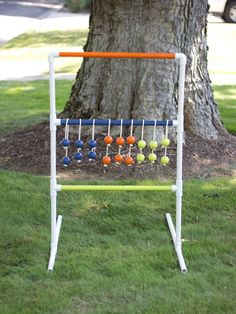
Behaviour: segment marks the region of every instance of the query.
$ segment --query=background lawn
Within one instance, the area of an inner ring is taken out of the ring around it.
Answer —
[[[32,125],[43,120],[48,119],[49,111],[49,85],[47,80],[40,80],[38,81],[32,81],[24,82],[16,81],[0,82],[0,110],[2,113],[0,117],[0,134],[8,133],[20,127],[24,127]],[[236,105],[235,101],[236,97],[236,85],[225,85],[223,86],[213,86],[216,101],[219,107],[221,117],[227,130],[236,135]],[[60,112],[67,100],[68,100],[73,82],[72,80],[56,80],[57,108]]]
[[[44,120],[48,120],[49,116],[49,83],[45,80],[40,81],[34,81],[24,82],[14,81],[0,82],[0,109],[1,113],[0,120],[0,134],[8,133],[18,128],[29,126]],[[56,82],[57,94],[57,108],[61,111],[65,103],[69,96],[72,82],[68,80],[60,80]]]
[[[235,135],[236,135],[236,85],[224,85],[222,86],[213,86],[214,94],[216,103],[218,104],[221,118],[224,123],[225,126],[228,131],[229,132]]]
[[[49,52],[56,49],[77,50],[81,50],[86,41],[88,30],[80,30],[40,32],[31,32],[23,34],[13,39],[0,48],[0,61],[1,71],[10,71],[9,76],[11,76],[11,71],[16,68],[22,72],[22,77],[27,76],[27,68],[35,68],[35,74],[38,75],[44,74],[44,78],[48,78],[48,66],[47,57]],[[0,110],[3,112],[0,118],[0,134],[4,132],[6,133],[18,127],[24,127],[47,118],[49,105],[48,102],[48,85],[47,81],[35,82],[4,82],[0,81]],[[219,106],[221,117],[227,130],[236,135],[236,84],[234,85],[214,85],[213,88],[216,102]],[[209,54],[209,58],[210,74],[220,73],[225,74],[234,74],[236,69],[232,65],[233,56],[227,52],[227,59],[220,63],[220,41],[216,41],[216,35],[211,28],[213,24],[209,24],[209,30],[208,39],[210,47],[217,45],[217,49],[210,49]],[[75,75],[81,63],[81,59],[61,58],[56,61],[56,72]],[[69,96],[71,86],[73,81],[59,81],[58,79],[57,84],[58,108],[61,110]],[[230,44],[235,35],[235,30],[230,28],[227,32],[227,24],[217,26],[222,28],[227,35],[226,42]],[[27,42],[27,48],[24,46]],[[10,61],[11,67],[8,66]]]

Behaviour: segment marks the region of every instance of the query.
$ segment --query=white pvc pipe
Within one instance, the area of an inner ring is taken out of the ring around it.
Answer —
[[[186,58],[184,54],[178,53],[174,56],[180,61],[179,74],[179,88],[178,111],[177,120],[174,120],[173,126],[177,126],[177,164],[176,185],[172,185],[172,191],[176,191],[176,229],[174,226],[171,217],[169,213],[166,214],[167,221],[171,234],[182,273],[187,271],[181,249],[181,233],[182,199],[182,162],[183,154],[182,150],[183,142],[184,107],[184,95],[185,73]],[[51,149],[51,177],[50,184],[51,206],[51,252],[49,261],[48,270],[53,270],[56,256],[62,218],[62,216],[57,216],[57,191],[61,191],[61,185],[57,185],[56,174],[56,135],[57,127],[60,123],[61,120],[56,117],[55,83],[54,62],[55,57],[59,57],[59,52],[55,51],[49,54],[50,93],[50,119]]]
[[[62,216],[60,214],[57,219],[56,227],[54,231],[55,232],[54,236],[55,234],[54,243],[53,241],[51,245],[51,249],[50,256],[48,266],[48,271],[53,271],[54,266],[57,252],[59,238],[61,225],[62,220]]]
[[[183,164],[182,166],[183,158],[183,142],[184,120],[184,98],[185,76],[186,56],[181,53],[177,53],[175,58],[180,60],[179,73],[179,87],[178,94],[179,92],[178,105],[178,111],[177,122],[178,120],[177,129],[177,161],[176,168],[177,166],[176,181],[176,228],[175,228],[169,213],[166,214],[166,217],[168,225],[174,245],[181,271],[183,272],[187,272],[186,264],[185,263],[182,252],[182,240],[181,236],[182,216],[182,199],[183,189],[182,172]]]
[[[181,250],[177,250],[176,248],[176,252],[178,259],[179,263],[181,272],[186,273],[187,273],[187,268],[184,260],[183,255]]]
[[[173,120],[173,126],[176,127],[178,126],[178,120]]]
[[[171,235],[174,246],[177,256],[179,262],[180,270],[184,273],[188,272],[187,271],[187,269],[182,252],[182,250],[176,246],[176,240],[175,242],[176,236],[176,234],[173,222],[172,221],[171,215],[168,213],[166,213],[166,218],[167,222]]]
[[[184,96],[185,76],[185,72],[186,58],[184,54],[177,54],[176,58],[180,60],[179,73],[179,89],[178,94],[179,92],[178,103],[178,114],[177,121],[178,119],[177,134],[177,161],[176,168],[177,166],[176,181],[177,190],[176,193],[176,238],[175,245],[181,250],[181,225],[182,213],[181,215],[182,209],[182,191],[183,187],[182,178],[182,173],[183,151],[183,141],[184,119]]]
[[[171,234],[172,240],[174,244],[175,247],[176,234],[174,226],[172,220],[171,215],[168,213],[166,213],[166,218],[169,229]]]
[[[53,270],[53,268],[55,261],[60,230],[62,218],[62,216],[57,216],[57,191],[56,168],[56,135],[57,127],[56,108],[55,85],[54,59],[54,57],[59,56],[59,54],[55,52],[52,52],[49,56],[49,78],[50,100],[50,148],[51,152],[50,161],[50,186],[51,208],[51,249],[49,262],[48,266],[48,270]]]

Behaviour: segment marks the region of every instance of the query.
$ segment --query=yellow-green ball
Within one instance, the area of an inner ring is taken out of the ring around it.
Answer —
[[[145,158],[144,154],[140,153],[138,153],[137,156],[137,161],[138,163],[142,163],[145,159]]]
[[[146,142],[143,140],[139,140],[137,144],[138,146],[138,148],[143,149],[146,147]]]
[[[170,140],[167,138],[163,138],[161,142],[161,145],[164,147],[168,147],[170,143]]]
[[[167,165],[169,162],[169,157],[167,156],[163,156],[161,159],[161,164],[163,165]]]
[[[148,156],[149,161],[152,163],[154,163],[157,159],[157,157],[155,153],[150,153]]]
[[[158,146],[158,145],[157,141],[153,141],[155,140],[151,141],[149,144],[149,147],[153,150],[157,148]]]

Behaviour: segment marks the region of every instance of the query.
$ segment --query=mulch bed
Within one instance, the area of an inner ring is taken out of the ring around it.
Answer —
[[[98,146],[96,150],[98,158],[95,162],[84,161],[80,163],[73,161],[71,165],[65,168],[62,165],[61,159],[64,155],[64,150],[60,143],[64,136],[64,129],[59,128],[57,134],[57,164],[58,174],[62,177],[88,179],[134,179],[175,178],[176,164],[176,147],[171,147],[168,151],[170,159],[170,163],[167,167],[160,165],[160,162],[153,164],[146,162],[142,164],[135,164],[130,167],[123,165],[113,165],[104,168],[101,162],[106,150],[102,137],[98,138]],[[48,122],[44,122],[24,129],[20,129],[11,134],[5,135],[0,137],[0,167],[3,169],[9,169],[31,173],[37,175],[50,175],[50,134]],[[192,178],[196,177],[200,178],[217,175],[230,175],[236,168],[236,137],[230,135],[223,137],[217,141],[202,140],[202,138],[189,134],[185,140],[184,151],[183,169],[185,178]],[[112,145],[111,152],[113,154],[117,153],[117,149],[116,145]],[[158,156],[163,156],[163,149],[157,151]],[[133,147],[132,151],[134,155],[138,152],[137,148]],[[69,139],[76,140],[76,134]],[[75,149],[70,148],[70,152],[73,154]],[[86,142],[89,138],[82,138]]]

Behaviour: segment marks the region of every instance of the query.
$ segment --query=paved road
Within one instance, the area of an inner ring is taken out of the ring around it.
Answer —
[[[74,14],[61,10],[62,6],[62,0],[58,0],[46,1],[47,0],[29,1],[26,0],[22,1],[5,1],[5,16],[0,10],[0,46],[2,45],[11,39],[23,33],[31,31],[39,32],[72,30],[79,29],[88,29],[89,21],[89,13],[84,13]],[[24,58],[24,48],[23,48],[17,52],[20,54],[18,58],[10,52],[6,50],[0,50],[0,81],[5,80],[28,80],[33,79],[48,78],[46,74],[48,69],[47,58],[47,51],[40,51],[41,56],[46,56],[35,62],[33,48],[30,60]],[[74,49],[82,49],[81,47],[77,47]],[[39,7],[44,9],[39,11]],[[39,52],[35,53],[38,57]],[[0,0],[0,4],[4,2]],[[21,58],[21,54],[23,54],[23,58]],[[0,9],[4,7],[1,5]],[[7,59],[10,62],[6,62]],[[61,76],[64,78],[65,75]]]
[[[51,13],[52,10],[57,10],[61,8],[63,4],[63,1],[59,0],[49,1],[36,1],[30,0],[32,1],[27,0],[21,1],[13,1],[9,0],[7,1],[1,1],[0,4],[0,15],[8,16],[23,17],[34,18],[38,19],[42,18]]]
[[[16,1],[0,1],[0,47],[2,45],[11,39],[27,31],[39,31],[62,30],[81,28],[88,28],[88,22],[89,18],[88,14],[72,14],[61,10],[63,7],[63,0],[42,0],[34,1],[32,0]]]
[[[60,10],[63,0],[41,0],[35,1],[31,0],[15,1],[0,1],[0,45],[24,32],[33,31],[40,32],[56,30],[88,29],[89,17],[89,13],[73,14]],[[236,33],[236,25],[223,23],[222,19],[209,14],[208,20],[209,22],[208,29],[209,57],[209,70],[213,69],[216,73],[211,75],[211,78],[215,84],[235,84],[236,80],[235,73],[235,66],[232,61],[236,52],[236,46],[232,44],[232,39]],[[11,60],[11,64],[10,69],[8,64],[4,60],[4,55],[1,62],[1,56],[4,52],[3,49],[0,53],[0,80],[19,79],[33,79],[42,78],[41,75],[45,74],[44,65],[39,62],[30,66],[30,60],[20,61],[16,58]],[[45,56],[46,70],[47,68],[47,59]],[[77,50],[82,47],[76,47]]]
[[[33,18],[39,18],[43,16],[45,16],[45,14],[49,13],[50,9],[46,7],[29,5],[22,5],[19,3],[0,3],[0,13],[1,15],[10,16],[18,16]]]

